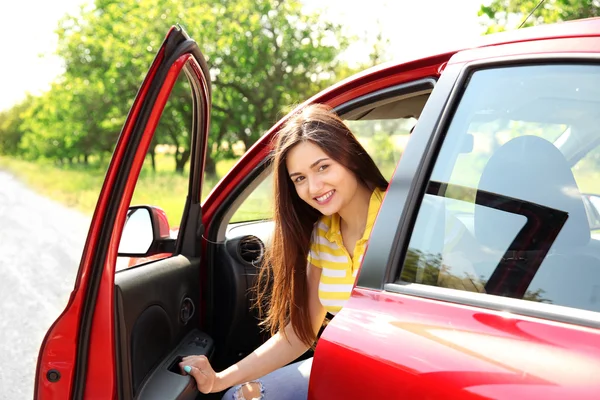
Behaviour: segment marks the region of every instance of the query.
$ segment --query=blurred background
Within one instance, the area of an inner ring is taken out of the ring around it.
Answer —
[[[440,49],[467,46],[482,34],[516,28],[540,1],[493,0],[419,0],[371,0],[367,2],[336,0],[304,0],[274,1],[229,0],[217,2],[201,0],[58,0],[48,2],[40,1],[0,6],[0,35],[4,57],[0,77],[0,168],[10,171],[40,193],[88,215],[92,214],[107,164],[135,94],[169,27],[179,23],[197,40],[209,63],[214,92],[210,147],[207,163],[205,194],[244,152],[291,107],[327,87],[361,70],[387,61],[409,59]],[[188,128],[187,83],[181,81],[170,100],[148,155],[149,166],[143,171],[134,200],[138,202],[160,199],[172,223],[178,224],[180,212],[170,208],[170,196],[180,198],[189,152]],[[590,0],[547,0],[526,25],[595,16],[599,2]]]
[[[530,12],[536,9],[525,26],[597,16],[600,12],[600,0],[547,0],[537,9],[539,0],[370,0],[366,2],[342,0],[95,0],[32,0],[28,2],[0,2],[0,48],[3,54],[0,69],[0,271],[5,279],[0,288],[0,399],[31,398],[38,347],[46,330],[63,309],[72,288],[88,226],[114,146],[138,88],[170,26],[180,23],[199,44],[210,66],[214,95],[204,197],[249,147],[291,108],[331,85],[362,70],[392,60],[408,60],[440,49],[465,47],[476,42],[480,35],[518,28]],[[165,209],[172,226],[178,225],[186,192],[191,116],[187,83],[182,78],[173,91],[160,122],[135,191],[133,203],[155,204]],[[390,139],[401,148],[412,125],[405,125],[397,138],[381,137],[375,128],[361,133],[366,147],[382,160],[388,157]],[[261,218],[260,200],[255,209],[243,210],[245,217]]]
[[[0,7],[0,34],[5,61],[0,76],[0,168],[10,171],[40,193],[88,215],[92,213],[110,156],[137,90],[169,27],[178,22],[198,42],[210,66],[214,94],[210,146],[207,163],[205,195],[243,152],[293,106],[321,90],[361,70],[390,60],[409,59],[442,47],[452,47],[471,42],[487,29],[480,18],[481,0],[443,1],[438,0],[418,1],[373,0],[368,2],[333,0],[272,1],[234,0],[216,2],[201,0],[99,0],[95,2],[76,0],[57,0]],[[189,152],[188,128],[190,122],[187,83],[182,79],[169,101],[136,190],[134,202],[155,204],[165,208],[172,224],[177,225],[180,217],[179,200],[186,189],[185,174]]]

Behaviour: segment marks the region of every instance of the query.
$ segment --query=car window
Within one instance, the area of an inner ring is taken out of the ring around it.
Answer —
[[[419,210],[398,281],[504,296],[595,311],[600,311],[600,239],[592,234],[583,193],[600,194],[600,162],[597,156],[599,139],[597,110],[600,105],[600,67],[591,65],[536,65],[487,69],[473,73],[448,128]]]
[[[236,211],[229,222],[231,223],[264,220],[272,219],[273,215],[273,181],[272,176],[270,173],[252,192],[244,201]]]
[[[192,98],[190,85],[187,77],[182,71],[171,92],[156,129],[132,197],[131,205],[149,204],[162,208],[165,212],[168,218],[172,236],[177,237],[184,209],[189,183],[189,159],[191,155],[192,109]]]
[[[592,151],[585,153],[577,163],[573,169],[574,175],[582,188],[583,197],[589,224],[592,231],[592,236],[598,236],[600,232],[600,191],[596,187],[597,176],[586,172],[600,164],[600,146],[596,146]]]
[[[586,211],[588,215],[588,220],[590,224],[590,228],[593,232],[592,235],[598,234],[598,232],[595,232],[600,230],[600,195],[584,195],[584,200],[588,200]]]
[[[345,120],[345,122],[372,158],[386,179],[390,179],[409,138],[410,131],[416,123],[416,118],[386,118],[355,120]],[[230,223],[272,219],[273,211],[273,199],[272,176],[268,175],[262,183],[244,200],[231,219]]]
[[[164,211],[168,219],[171,237],[176,238],[179,232],[179,228],[185,205],[185,200],[188,190],[192,120],[192,101],[190,83],[182,71],[171,92],[161,116],[138,178],[130,205],[149,205],[160,208]],[[146,258],[117,257],[117,270],[122,269],[148,261]],[[167,258],[170,254],[164,253],[153,256],[149,259]],[[128,241],[134,240],[137,238],[121,238]]]
[[[408,141],[411,128],[416,124],[416,119],[412,118],[400,118],[398,119],[380,119],[346,120],[345,122],[374,161],[386,179],[390,180],[396,166]]]

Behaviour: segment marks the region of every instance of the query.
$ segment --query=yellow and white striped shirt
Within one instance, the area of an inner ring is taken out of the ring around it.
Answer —
[[[326,310],[335,315],[343,306],[350,297],[366,248],[367,243],[385,193],[377,187],[372,194],[370,199],[366,226],[362,237],[356,242],[352,259],[343,243],[340,227],[340,217],[337,213],[330,216],[322,216],[318,220],[313,231],[309,254],[307,258],[309,263],[322,269],[319,287],[319,299]]]

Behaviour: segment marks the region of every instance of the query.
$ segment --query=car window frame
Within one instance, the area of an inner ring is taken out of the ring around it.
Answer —
[[[240,221],[229,223],[232,217],[240,206],[264,180],[269,178],[271,171],[271,162],[270,157],[265,157],[254,170],[243,179],[242,183],[232,190],[227,202],[222,204],[219,208],[219,212],[215,214],[218,227],[216,231],[216,241],[220,242],[225,240],[229,225],[259,223],[272,220],[267,219],[248,221]],[[433,90],[437,82],[437,77],[431,76],[399,84],[384,88],[347,101],[333,108],[343,120],[345,114],[362,107],[391,98],[408,95],[426,90]]]
[[[600,65],[600,55],[585,53],[547,53],[522,55],[479,60],[450,65],[444,71],[423,111],[422,116],[407,147],[410,157],[403,157],[399,162],[372,233],[370,246],[365,255],[363,266],[369,273],[359,275],[358,286],[395,293],[507,312],[600,329],[600,313],[552,304],[544,304],[523,300],[414,283],[395,282],[401,273],[422,200],[446,133],[472,74],[477,71],[496,68],[554,64],[584,64]],[[402,212],[398,214],[396,204],[404,204]]]

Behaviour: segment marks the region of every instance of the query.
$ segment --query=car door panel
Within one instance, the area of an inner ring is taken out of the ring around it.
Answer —
[[[214,344],[211,338],[207,335],[197,330],[191,330],[179,343],[161,362],[152,372],[142,384],[139,393],[135,398],[141,400],[161,400],[166,399],[189,400],[196,399],[199,395],[195,382],[190,376],[181,374],[179,364],[183,357],[194,355],[203,355],[210,358],[214,350]]]
[[[193,299],[194,309],[200,310],[201,293],[198,284],[200,277],[199,260],[177,256],[117,272],[115,279],[116,291],[117,332],[121,348],[129,348],[129,354],[119,351],[124,357],[120,360],[121,376],[130,376],[130,382],[123,387],[131,387],[131,391],[136,399],[154,398],[169,399],[185,398],[193,381],[176,373],[173,366],[177,358],[192,354],[204,354],[211,357],[215,348],[219,348],[218,357],[210,360],[216,370],[225,368],[248,354],[269,337],[259,326],[256,312],[252,311],[254,298],[252,289],[256,286],[257,269],[265,252],[265,243],[269,243],[272,230],[272,221],[258,221],[255,222],[231,224],[224,243],[216,244],[216,260],[214,280],[214,300],[215,304],[214,327],[210,336],[200,331],[198,322],[204,319],[198,314],[188,315],[190,321],[185,325],[181,320],[182,303],[185,298]],[[187,338],[180,340],[185,335],[201,335],[210,343],[205,347],[190,346]]]
[[[592,388],[598,387],[597,375],[600,370],[600,350],[597,345],[600,335],[598,330],[530,317],[509,314],[501,311],[408,295],[357,288],[349,302],[324,331],[317,348],[312,373],[320,378],[311,380],[309,398],[314,399],[327,399],[333,392],[341,398],[373,398],[398,397],[416,399],[450,398],[455,399],[522,398],[524,393],[530,393],[532,398],[572,398],[591,399]],[[364,376],[378,376],[372,385],[364,380]],[[435,288],[440,293],[453,291],[448,289]],[[482,297],[487,295],[469,293],[470,297]],[[346,382],[365,382],[358,385],[347,385]],[[506,305],[517,300],[507,298]],[[570,368],[563,368],[567,360]]]
[[[116,340],[116,301],[133,298],[128,291],[137,292],[137,287],[125,287],[126,274],[120,277],[120,294],[115,294],[115,264],[121,235],[136,182],[162,112],[173,87],[182,71],[189,77],[192,90],[194,121],[192,135],[192,163],[189,193],[186,203],[186,212],[189,218],[182,221],[182,233],[175,252],[194,257],[199,256],[196,233],[200,231],[201,214],[199,205],[210,104],[210,84],[207,65],[197,46],[181,28],[174,27],[168,33],[136,97],[118,141],[91,225],[75,287],[67,308],[49,331],[41,347],[36,378],[35,398],[112,398],[119,394],[128,399],[131,395],[120,383],[121,376],[117,375],[124,359],[141,363],[140,367],[129,365],[138,382],[142,374],[159,356],[153,354],[147,361],[140,355],[131,360],[129,342]],[[149,326],[148,320],[167,322],[172,318],[175,301],[167,291],[153,291],[144,296],[154,295],[155,304],[160,304],[164,295],[163,306],[147,310],[148,298],[121,311],[131,313],[127,316],[120,316],[126,337],[132,333],[137,347],[144,326]],[[160,330],[150,338],[147,344],[162,349],[158,338],[171,338],[174,347],[183,332],[178,328],[170,330]],[[191,286],[203,287],[199,277],[199,261],[195,258],[189,271],[195,281],[188,283],[191,295],[198,303],[199,291]],[[182,286],[172,286],[176,294]],[[155,264],[148,264],[141,267],[151,269]],[[164,277],[157,273],[153,279]],[[139,323],[142,328],[129,325]]]
[[[188,259],[182,255],[169,258],[118,272],[115,277],[115,294],[117,326],[116,331],[120,349],[125,350],[116,353],[121,355],[120,364],[123,377],[130,377],[123,380],[123,388],[131,387],[130,394],[137,395],[144,380],[149,374],[180,341],[187,334],[198,327],[201,316],[195,313],[199,311],[200,291],[198,285],[200,273],[198,260]]]

